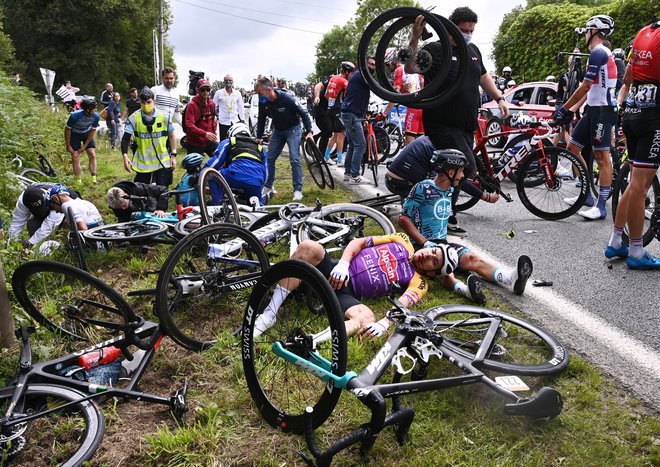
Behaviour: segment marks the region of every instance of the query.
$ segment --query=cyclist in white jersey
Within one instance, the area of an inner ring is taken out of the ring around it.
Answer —
[[[584,115],[572,132],[567,149],[580,157],[580,152],[585,146],[590,145],[599,168],[599,196],[596,203],[589,190],[585,205],[592,208],[577,213],[588,220],[605,219],[607,214],[605,204],[611,192],[612,174],[612,167],[610,159],[610,146],[612,139],[612,131],[617,119],[617,107],[615,94],[617,78],[617,69],[611,51],[603,45],[604,39],[614,31],[614,24],[611,17],[604,15],[595,15],[587,21],[585,38],[587,47],[590,51],[587,68],[583,81],[566,103],[555,112],[555,121],[564,122],[572,120],[573,110],[581,105],[585,97],[587,105]],[[565,202],[572,205],[577,201],[577,198],[564,198]]]

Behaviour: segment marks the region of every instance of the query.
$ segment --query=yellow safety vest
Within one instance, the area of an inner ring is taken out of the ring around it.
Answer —
[[[169,168],[171,164],[170,156],[167,149],[166,145],[168,138],[168,128],[164,114],[156,110],[155,119],[152,125],[147,125],[143,122],[142,115],[142,111],[138,111],[133,114],[135,121],[133,136],[137,144],[137,149],[132,161],[133,168],[136,172],[140,172],[144,173],[153,172],[162,168]]]

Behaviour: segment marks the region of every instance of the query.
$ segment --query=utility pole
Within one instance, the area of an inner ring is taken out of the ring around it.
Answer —
[[[159,62],[161,70],[158,70],[159,83],[160,85],[160,71],[161,71],[164,66],[164,54],[163,50],[164,37],[163,39],[164,31],[164,0],[159,0],[159,7],[158,30],[158,48]]]

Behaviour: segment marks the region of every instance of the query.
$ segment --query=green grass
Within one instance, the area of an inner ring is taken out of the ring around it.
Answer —
[[[399,447],[390,428],[381,433],[367,458],[362,460],[356,446],[335,457],[335,465],[506,465],[629,466],[660,465],[660,423],[656,415],[651,413],[606,375],[575,354],[571,354],[572,361],[567,371],[555,377],[526,381],[535,388],[547,385],[559,389],[565,400],[564,410],[558,418],[546,424],[536,424],[525,419],[506,416],[501,413],[503,400],[482,385],[462,387],[404,397],[402,405],[415,408],[416,413],[409,444]],[[307,448],[302,436],[284,434],[270,427],[262,420],[250,398],[243,375],[239,344],[229,331],[218,336],[218,344],[204,353],[191,353],[165,339],[142,382],[141,390],[170,395],[187,377],[190,382],[188,424],[180,428],[162,407],[136,402],[104,405],[104,410],[109,421],[105,439],[91,465],[178,465],[197,466],[222,465],[302,465],[296,451]],[[160,268],[171,246],[161,245],[145,252],[135,248],[118,248],[89,256],[91,270],[125,295],[130,290],[153,287],[157,277],[147,271]],[[369,411],[351,393],[344,393],[333,415],[316,433],[320,446],[325,447],[369,419]],[[130,176],[123,171],[119,151],[99,150],[99,183],[93,186],[86,175],[81,190],[84,197],[95,202],[108,222],[115,221],[103,198],[106,191],[116,180]],[[349,369],[359,371],[378,350],[382,342],[363,342],[351,337],[349,341]],[[324,204],[349,201],[354,196],[343,189],[319,191],[306,174],[304,193],[306,204],[318,197]],[[292,189],[288,160],[284,155],[279,162],[274,203],[290,202]],[[36,358],[42,360],[58,354],[58,346],[49,332],[40,328],[34,339]],[[446,303],[465,302],[460,298],[435,284],[420,308]],[[0,383],[12,376],[18,362],[18,352],[15,348],[0,351]],[[20,249],[11,244],[2,251],[7,278],[21,260]],[[128,300],[141,314],[153,318],[152,301],[148,296]],[[378,317],[389,307],[386,299],[367,301]],[[515,311],[493,295],[488,293],[489,305],[510,312]],[[13,311],[17,324],[28,322],[26,317],[13,301]],[[455,371],[452,366],[435,364],[434,374]],[[63,251],[58,258],[71,263],[73,258]],[[60,173],[70,173],[70,167],[59,163]],[[2,213],[12,208],[4,201]],[[176,170],[175,181],[183,174]]]

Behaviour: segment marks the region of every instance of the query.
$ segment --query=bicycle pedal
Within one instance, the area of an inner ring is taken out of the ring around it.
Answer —
[[[188,381],[187,377],[184,381],[183,387],[177,390],[171,398],[172,407],[171,411],[177,421],[181,423],[185,422],[185,417],[187,410],[187,404],[186,400],[188,389]]]

